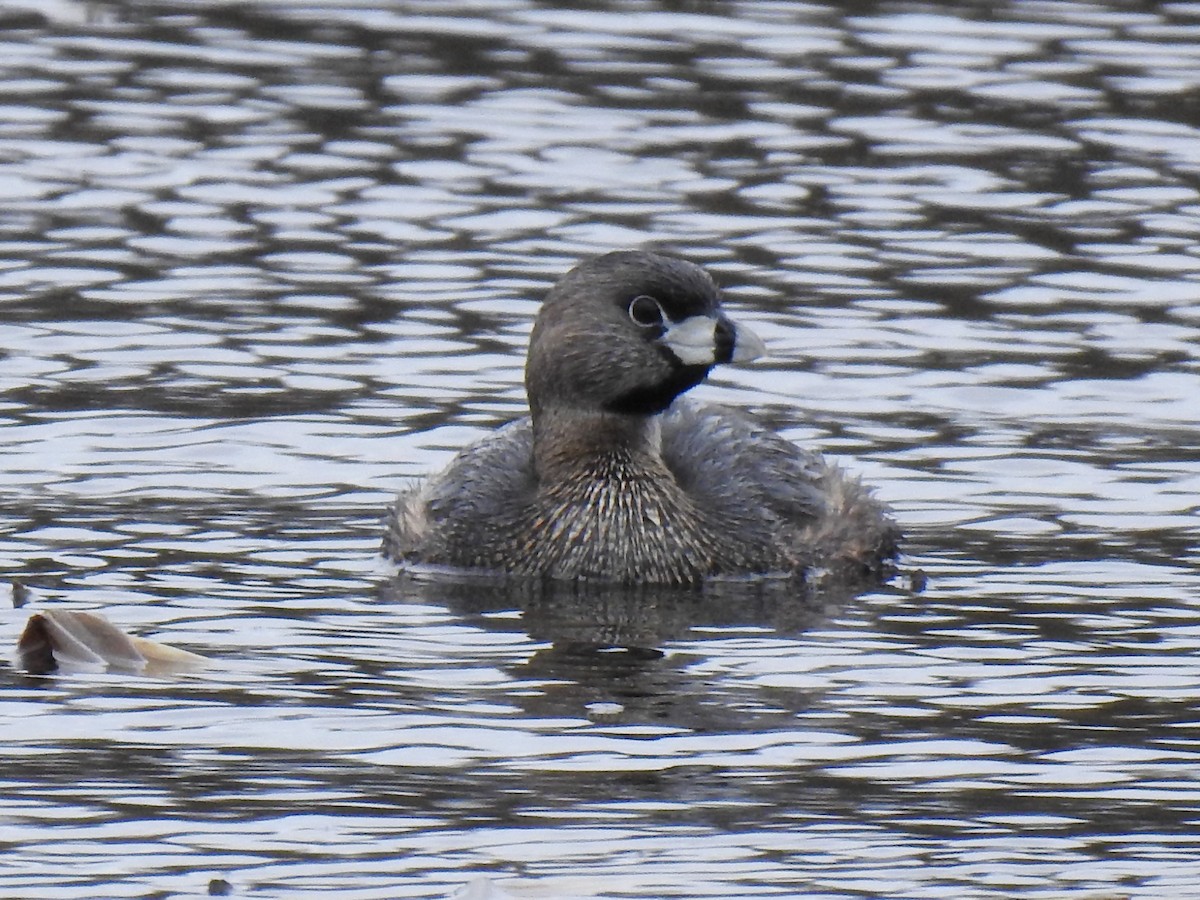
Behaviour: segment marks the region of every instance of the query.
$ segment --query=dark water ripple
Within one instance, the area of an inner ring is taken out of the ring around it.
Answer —
[[[215,668],[170,680],[97,673],[38,679],[0,668],[0,895],[61,898],[203,896],[214,877],[259,897],[781,897],[1157,898],[1197,894],[1198,627],[1200,377],[1199,8],[1192,3],[730,4],[717,13],[617,2],[575,9],[493,0],[438,11],[420,4],[187,2],[5,7],[0,21],[0,569],[34,588],[35,604],[104,609],[117,624],[215,657]],[[703,395],[756,410],[791,437],[848,459],[896,507],[910,534],[906,564],[929,578],[923,594],[900,582],[857,598],[715,591],[705,596],[526,596],[487,582],[394,581],[375,557],[380,511],[397,488],[524,407],[519,371],[530,318],[546,285],[583,254],[647,243],[708,264],[773,352],[764,365],[725,372]],[[13,645],[25,614],[0,616],[0,642]]]

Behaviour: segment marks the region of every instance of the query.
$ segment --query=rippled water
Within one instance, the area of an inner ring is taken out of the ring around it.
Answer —
[[[0,13],[0,569],[34,589],[35,605],[102,610],[120,626],[215,657],[212,670],[166,680],[97,673],[36,679],[0,668],[0,894],[21,898],[201,896],[228,887],[236,897],[485,897],[1157,898],[1200,895],[1200,522],[1200,250],[1200,3],[727,3],[718,15],[628,1],[565,10],[523,0],[430,4],[138,2],[79,6],[61,2]],[[774,353],[766,364],[726,371],[700,395],[756,410],[795,440],[827,448],[875,483],[909,530],[905,565],[929,576],[921,594],[904,580],[859,597],[529,597],[486,582],[393,581],[376,558],[380,513],[393,492],[469,439],[523,411],[520,370],[530,317],[546,285],[583,254],[645,244],[708,264]],[[28,610],[0,614],[0,646],[12,647]]]

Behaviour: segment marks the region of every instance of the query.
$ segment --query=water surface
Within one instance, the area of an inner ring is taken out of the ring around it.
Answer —
[[[1200,894],[1200,636],[1198,595],[1200,173],[1200,6],[1189,3],[730,3],[721,10],[615,1],[572,10],[521,0],[483,0],[444,11],[419,3],[195,2],[7,8],[0,62],[0,570],[35,589],[34,605],[102,610],[121,627],[215,657],[213,669],[168,680],[97,672],[39,678],[0,668],[0,894],[29,898],[203,896],[221,878],[237,896],[395,898],[502,889],[515,897],[1154,898]],[[395,581],[376,558],[380,514],[394,492],[469,440],[524,412],[520,370],[531,316],[548,284],[583,255],[628,246],[654,246],[708,265],[773,353],[763,364],[723,371],[697,395],[754,410],[797,442],[821,447],[874,483],[908,529],[905,565],[929,576],[922,594],[902,579],[858,597],[743,596],[542,598],[471,580]],[[0,615],[0,643],[12,647],[26,611]]]

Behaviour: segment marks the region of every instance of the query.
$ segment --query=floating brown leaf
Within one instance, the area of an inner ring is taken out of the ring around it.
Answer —
[[[49,610],[32,614],[17,646],[20,665],[32,674],[44,674],[60,670],[75,671],[102,671],[110,669],[153,674],[164,674],[201,668],[207,664],[205,657],[153,641],[128,635],[98,613],[66,610]]]

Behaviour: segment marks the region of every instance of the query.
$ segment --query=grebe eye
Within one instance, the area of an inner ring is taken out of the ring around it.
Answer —
[[[664,322],[664,314],[657,300],[647,295],[639,295],[630,302],[628,309],[628,314],[631,320],[640,327],[648,328],[662,326]]]

